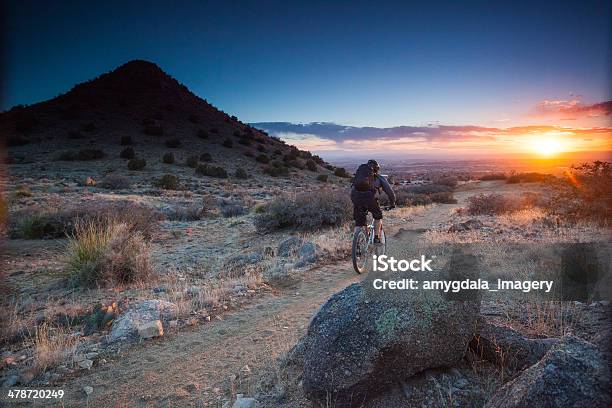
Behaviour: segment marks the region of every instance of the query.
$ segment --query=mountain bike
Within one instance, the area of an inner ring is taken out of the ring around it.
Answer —
[[[366,268],[366,264],[373,254],[378,255],[382,255],[386,253],[386,238],[383,225],[380,238],[381,243],[377,245],[374,242],[374,221],[372,216],[368,214],[368,221],[366,227],[360,227],[358,231],[354,234],[352,246],[352,261],[355,271],[359,274],[364,272]],[[383,207],[383,211],[388,211],[393,207]]]

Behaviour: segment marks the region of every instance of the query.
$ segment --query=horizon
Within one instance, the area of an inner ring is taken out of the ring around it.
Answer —
[[[573,152],[611,152],[612,146],[610,79],[610,2],[592,1],[554,7],[550,2],[531,3],[527,6],[473,2],[464,7],[448,3],[442,9],[428,5],[393,5],[351,7],[341,4],[314,3],[309,6],[295,4],[279,10],[277,2],[241,2],[230,4],[187,2],[180,10],[154,1],[145,9],[134,3],[121,8],[115,3],[90,5],[60,1],[43,16],[36,12],[37,2],[6,2],[4,89],[1,108],[44,101],[135,58],[153,61],[200,97],[283,140],[324,157],[398,156],[455,157],[531,156],[545,158]],[[182,22],[172,28],[157,24],[166,20]]]

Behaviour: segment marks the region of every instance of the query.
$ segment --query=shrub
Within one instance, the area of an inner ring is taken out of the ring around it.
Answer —
[[[230,139],[225,139],[222,144],[224,147],[231,148],[233,147],[233,141]]]
[[[266,164],[269,163],[270,159],[269,158],[266,154],[260,154],[256,157],[256,161],[262,163]]]
[[[203,162],[212,162],[213,160],[211,154],[207,152],[201,154],[199,160]]]
[[[188,116],[188,120],[193,123],[199,123],[200,119],[199,118],[196,114],[191,114]]]
[[[300,160],[295,159],[293,160],[289,160],[284,163],[288,166],[294,167],[299,169],[303,169],[304,167]]]
[[[346,178],[350,178],[351,177],[344,168],[339,167],[334,170],[334,175],[338,177]]]
[[[268,151],[266,149],[262,144],[258,144],[257,146],[257,150],[260,152],[264,153]]]
[[[234,130],[233,135],[236,137],[242,137],[242,135],[240,131],[238,130]]]
[[[209,138],[209,134],[206,130],[202,129],[198,129],[197,134],[198,137],[202,139],[207,139]]]
[[[227,178],[228,175],[225,169],[221,167],[208,165],[204,164],[200,164],[196,169],[196,174],[200,175],[213,177],[220,178]]]
[[[243,215],[248,212],[245,207],[243,202],[239,201],[221,200],[219,203],[219,208],[221,213],[223,217],[227,218],[239,216]]]
[[[175,157],[173,153],[171,152],[167,152],[169,153],[165,153],[162,158],[162,162],[168,164],[173,164],[175,161]]]
[[[149,125],[145,125],[143,132],[144,134],[152,136],[163,136],[164,134],[164,130],[162,126],[150,124]]]
[[[106,285],[113,283],[129,283],[146,280],[150,276],[152,269],[149,258],[149,250],[141,233],[131,230],[127,224],[113,221],[104,223],[86,222],[77,223],[74,236],[70,240],[66,249],[66,268],[76,283],[86,286]]]
[[[199,163],[198,156],[189,156],[186,160],[186,165],[191,168],[197,168],[197,167]]]
[[[456,177],[448,176],[440,176],[436,177],[432,180],[434,185],[446,186],[452,189],[453,189],[457,186],[458,182],[457,178]]]
[[[317,170],[317,164],[313,161],[315,160],[310,159],[306,161],[306,168],[311,171],[316,172]]]
[[[487,174],[480,177],[479,180],[483,181],[502,180],[506,180],[506,175],[503,173],[490,173],[492,174]]]
[[[451,192],[439,192],[441,193],[436,193],[429,195],[430,200],[435,203],[446,204],[455,204],[457,203],[457,199],[455,199],[453,193]]]
[[[280,197],[267,204],[264,212],[255,215],[255,225],[258,231],[268,232],[286,228],[295,228],[300,230],[315,231],[326,227],[339,226],[351,220],[353,207],[348,194],[342,190],[333,190],[328,188],[298,194],[293,197]]]
[[[131,147],[127,147],[123,149],[122,149],[120,153],[120,158],[129,159],[133,159],[135,156],[135,152],[133,148]]]
[[[81,127],[81,130],[85,131],[90,132],[94,131],[96,128],[95,124],[90,122],[90,123],[83,124]]]
[[[153,184],[156,187],[168,190],[182,190],[183,186],[181,185],[180,180],[177,176],[170,174],[165,174],[159,179],[154,181]]]
[[[509,184],[524,183],[543,182],[555,177],[549,174],[545,174],[534,172],[529,173],[523,173],[513,174],[506,178],[506,182]]]
[[[514,197],[510,197],[499,194],[480,194],[468,198],[468,203],[467,212],[471,215],[497,215],[522,209],[526,207],[528,203],[523,200]]]
[[[78,151],[78,160],[84,161],[95,160],[103,158],[105,154],[102,150],[96,149],[83,149]]]
[[[286,166],[282,165],[274,165],[278,163],[279,162],[273,162],[273,165],[269,166],[267,166],[263,169],[264,173],[269,175],[273,177],[288,176],[289,174],[289,170]]]
[[[237,168],[235,172],[235,177],[241,179],[246,179],[249,177],[247,173],[244,169],[240,168]]]
[[[128,169],[131,170],[139,170],[143,169],[146,165],[146,159],[141,159],[135,158],[128,161]]]
[[[251,141],[248,139],[244,138],[240,138],[239,140],[239,144],[246,146],[250,146],[251,145]]]
[[[412,186],[408,187],[408,192],[416,194],[430,194],[441,193],[452,192],[452,188],[448,186],[444,185],[434,184],[428,184],[430,185]]]
[[[115,190],[116,189],[128,189],[131,185],[130,181],[127,177],[117,174],[109,174],[104,176],[102,180],[96,185],[102,188]]]
[[[179,139],[175,138],[171,139],[169,139],[165,141],[165,146],[169,148],[177,148],[181,145],[181,141]]]
[[[131,136],[122,136],[120,140],[120,145],[132,145],[133,143]]]
[[[75,140],[78,139],[82,139],[83,137],[83,135],[78,131],[73,130],[68,132],[68,138],[71,139]]]
[[[328,180],[328,175],[324,174],[322,174],[317,176],[317,180],[321,182],[327,182]]]

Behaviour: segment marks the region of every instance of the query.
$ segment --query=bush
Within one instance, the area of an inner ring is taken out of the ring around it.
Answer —
[[[122,136],[120,140],[120,145],[132,145],[133,143],[131,136]]]
[[[484,181],[502,180],[506,180],[506,175],[503,173],[493,173],[491,174],[487,174],[480,177],[479,180]]]
[[[233,141],[230,139],[225,139],[222,144],[224,147],[231,148],[233,147]]]
[[[444,185],[434,184],[428,184],[430,185],[412,186],[408,187],[408,192],[415,194],[425,194],[429,195],[430,194],[443,193],[452,192],[452,188],[448,186]]]
[[[221,167],[208,165],[204,164],[200,164],[196,169],[196,174],[200,175],[213,177],[220,178],[227,178],[228,175],[225,169]]]
[[[198,156],[189,156],[186,160],[186,165],[191,168],[197,168],[197,167],[199,163]]]
[[[256,161],[262,163],[266,164],[269,163],[270,159],[269,158],[266,154],[260,154],[256,157]]]
[[[327,227],[339,226],[351,220],[353,207],[348,194],[343,190],[334,190],[327,188],[298,194],[292,198],[286,197],[280,197],[267,204],[264,212],[255,215],[255,225],[258,231],[269,232],[286,228],[294,228],[307,231],[315,231]]]
[[[262,144],[258,144],[257,146],[257,150],[260,152],[264,153],[268,151],[266,149]]]
[[[213,161],[212,157],[210,153],[206,152],[201,154],[199,160],[203,162],[211,162]]]
[[[447,186],[448,187],[452,189],[453,189],[458,185],[458,181],[456,177],[448,176],[438,176],[440,177],[435,177],[433,180],[433,185]]]
[[[193,123],[199,123],[200,120],[198,116],[194,114],[190,114],[188,117],[188,120]]]
[[[117,283],[129,283],[147,280],[152,272],[149,250],[141,233],[131,230],[127,224],[123,223],[110,221],[105,223],[85,222],[77,223],[74,236],[70,240],[66,249],[66,268],[76,283],[87,286],[107,285]]]
[[[143,132],[144,134],[152,136],[163,136],[164,134],[164,129],[162,126],[150,124],[149,125],[145,125]]]
[[[181,141],[179,139],[175,138],[171,139],[169,139],[165,141],[165,146],[169,148],[177,148],[181,145]]]
[[[457,203],[457,199],[455,199],[453,193],[451,192],[439,192],[441,193],[436,193],[429,195],[430,200],[435,203],[446,204],[455,204]]]
[[[83,137],[83,135],[78,131],[73,130],[68,132],[68,138],[73,140],[82,139]]]
[[[246,214],[247,210],[242,202],[236,201],[222,200],[219,204],[219,208],[221,213],[223,217],[227,218],[239,216]]]
[[[244,138],[240,138],[239,140],[239,144],[246,146],[250,146],[251,145],[251,141],[248,139]]]
[[[271,166],[267,166],[263,169],[264,173],[269,175],[273,177],[288,176],[289,174],[289,170],[286,166],[282,165],[278,165],[277,166],[278,162],[273,162]]]
[[[135,152],[133,148],[131,147],[125,147],[120,153],[120,158],[129,159],[133,159],[135,156]]]
[[[197,133],[197,137],[201,138],[202,139],[207,139],[209,138],[209,134],[206,130],[202,129],[198,129]]]
[[[167,152],[169,153],[165,153],[162,158],[162,162],[166,164],[173,164],[175,161],[175,157],[173,153],[171,152]]]
[[[322,174],[317,176],[317,180],[321,182],[327,182],[328,180],[328,175],[324,174]]]
[[[156,187],[168,190],[182,190],[183,186],[181,185],[180,180],[177,176],[170,174],[165,174],[159,179],[154,181],[153,184]]]
[[[78,151],[78,160],[85,161],[101,159],[105,156],[105,154],[102,150],[96,149],[83,149]]]
[[[315,160],[310,159],[306,161],[306,168],[311,171],[316,172],[317,170],[317,164],[313,161]]]
[[[97,183],[97,186],[102,188],[115,190],[118,189],[128,189],[131,185],[130,181],[127,177],[117,174],[110,174],[103,177],[101,181]]]
[[[240,131],[238,130],[234,130],[233,135],[236,137],[242,137],[242,135]]]
[[[254,152],[250,150],[246,150],[243,154],[247,157],[255,157],[255,156]]]
[[[545,174],[534,172],[529,173],[524,173],[512,174],[506,179],[506,183],[511,184],[522,183],[543,182],[555,177],[549,174]]]
[[[247,173],[244,169],[240,168],[237,168],[235,172],[235,177],[241,179],[246,179],[249,177]]]
[[[467,213],[471,215],[498,215],[523,209],[533,204],[533,199],[526,196],[522,198],[510,197],[499,194],[481,194],[479,195],[468,197],[468,202]]]
[[[334,170],[334,175],[338,177],[346,178],[350,178],[351,177],[344,168],[339,167]]]
[[[128,169],[131,170],[139,170],[143,169],[146,165],[146,159],[141,159],[135,158],[128,161]]]

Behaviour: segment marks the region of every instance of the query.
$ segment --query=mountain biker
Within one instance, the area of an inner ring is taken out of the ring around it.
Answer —
[[[355,232],[366,225],[366,217],[368,211],[372,213],[374,220],[374,229],[375,231],[374,244],[381,244],[380,238],[382,227],[382,220],[383,216],[378,199],[381,187],[389,199],[390,208],[395,208],[395,196],[394,192],[386,178],[379,174],[380,166],[376,160],[370,160],[365,164],[361,164],[356,171],[351,190],[351,200],[354,206]]]

